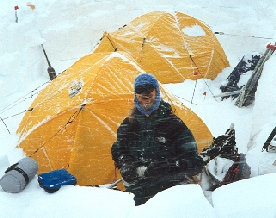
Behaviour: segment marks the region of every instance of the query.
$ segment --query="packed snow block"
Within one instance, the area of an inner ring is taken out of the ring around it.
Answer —
[[[47,192],[52,193],[57,191],[64,185],[75,185],[77,182],[76,178],[65,169],[59,169],[47,173],[43,173],[38,175],[38,182],[40,186],[41,187]]]
[[[13,164],[12,166],[8,167],[3,176],[0,180],[0,184],[2,188],[5,192],[16,193],[23,191],[32,178],[33,179],[37,172],[38,168],[37,162],[34,159],[27,157],[22,159],[17,163]]]
[[[212,194],[212,198],[215,211],[216,211],[217,217],[224,218],[236,217],[249,218],[263,218],[261,217],[270,218],[276,218],[276,200],[275,202],[276,196],[275,188],[276,174],[274,173],[269,174],[258,176],[245,180],[241,180],[237,182],[217,188]]]
[[[188,185],[177,185],[158,193],[146,203],[142,205],[136,207],[132,209],[127,217],[130,218],[156,217],[160,218],[183,217],[189,218],[194,217],[214,218],[217,217],[214,209],[205,197],[200,186],[193,184]]]

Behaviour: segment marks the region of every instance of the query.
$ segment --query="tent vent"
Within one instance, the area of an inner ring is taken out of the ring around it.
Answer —
[[[81,91],[83,85],[83,81],[79,80],[78,82],[78,80],[74,80],[70,85],[70,87],[68,89],[69,96],[72,98],[76,95]]]

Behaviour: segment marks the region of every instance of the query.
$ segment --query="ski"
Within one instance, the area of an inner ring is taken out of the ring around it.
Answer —
[[[117,184],[123,181],[122,177],[121,179],[119,179],[113,183],[111,184],[100,185],[97,187],[104,188],[112,189],[116,188]]]
[[[239,94],[241,91],[242,90],[236,90],[238,91],[228,92],[224,92],[220,94],[214,96],[214,98],[223,97],[225,97]]]
[[[239,107],[251,105],[250,104],[253,102],[255,98],[255,92],[257,88],[258,82],[259,79],[262,73],[264,65],[264,63],[268,60],[275,50],[276,46],[275,47],[276,43],[274,45],[268,44],[264,53],[264,54],[258,62],[252,74],[252,75],[244,87],[242,88],[237,100],[236,99],[235,105]]]

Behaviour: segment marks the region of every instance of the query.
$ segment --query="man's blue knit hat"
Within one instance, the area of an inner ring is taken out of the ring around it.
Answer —
[[[152,108],[151,109],[146,111],[139,105],[138,100],[135,95],[134,102],[136,107],[141,113],[145,114],[149,114],[156,110],[159,107],[161,99],[160,96],[160,90],[159,85],[157,80],[152,74],[148,73],[141,73],[135,78],[134,87],[134,91],[137,86],[149,85],[153,85],[155,87],[156,91],[156,95],[155,102]]]

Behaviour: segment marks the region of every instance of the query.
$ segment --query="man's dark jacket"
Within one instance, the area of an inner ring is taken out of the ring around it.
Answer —
[[[157,163],[155,166],[159,166],[158,162],[168,163],[168,167],[162,170],[158,176],[171,175],[182,174],[176,178],[173,176],[171,177],[174,181],[183,179],[185,173],[192,175],[201,172],[203,163],[201,158],[198,154],[195,140],[190,130],[186,126],[180,118],[173,114],[171,106],[162,100],[161,101],[159,108],[148,117],[147,117],[136,109],[135,108],[133,122],[129,117],[125,118],[123,122],[117,130],[117,141],[112,146],[111,152],[116,167],[121,168],[124,162],[121,161],[122,157],[131,162],[135,162],[137,166],[147,166],[152,163]]]

